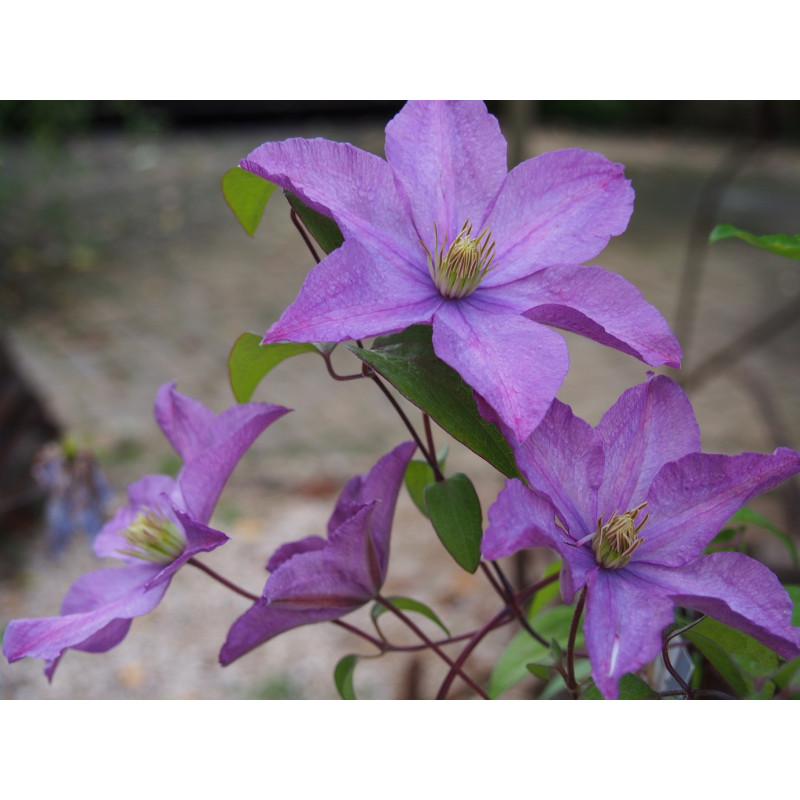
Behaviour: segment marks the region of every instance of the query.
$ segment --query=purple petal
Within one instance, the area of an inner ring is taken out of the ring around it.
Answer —
[[[507,173],[506,143],[497,121],[480,101],[409,102],[386,127],[386,157],[393,171],[398,177],[410,202],[416,229],[430,249],[433,245],[433,223],[437,223],[440,243],[446,235],[451,243],[467,219],[472,222],[476,232],[482,230],[485,219]]]
[[[402,330],[412,324],[429,322],[438,306],[443,302],[427,272],[412,277],[398,267],[399,261],[377,261],[367,249],[356,241],[345,241],[342,247],[334,251],[309,273],[296,300],[284,311],[281,318],[266,332],[264,343],[286,340],[298,342],[319,341],[338,342],[369,337]],[[419,245],[423,263],[424,254]]]
[[[543,267],[558,264],[577,264],[594,257],[605,248],[611,236],[620,234],[625,230],[632,212],[634,193],[624,175],[624,165],[611,163],[600,154],[577,149],[569,149],[543,154],[520,164],[509,173],[487,221],[495,240],[498,267],[485,278],[485,285],[492,286],[503,284],[531,274]]]
[[[168,580],[149,590],[144,588],[151,577],[160,570],[158,566],[146,564],[141,566],[98,570],[84,575],[75,582],[67,593],[62,606],[62,616],[36,619],[11,620],[6,630],[3,642],[3,654],[12,662],[24,657],[35,657],[56,663],[66,648],[104,652],[118,643],[127,632],[127,625],[112,624],[116,620],[127,620],[149,613],[157,606],[169,585]],[[55,668],[53,663],[49,671],[50,677]]]
[[[530,319],[576,333],[635,357],[649,364],[679,367],[682,355],[680,346],[660,313],[645,300],[638,289],[621,276],[597,266],[581,266],[562,265],[545,268],[525,280],[492,290],[499,296],[517,297],[517,303],[525,302],[530,304],[523,314]]]
[[[673,603],[656,588],[626,568],[611,571],[599,568],[589,575],[584,630],[594,681],[606,699],[618,699],[618,680],[625,674],[633,672],[653,659],[660,651],[662,644],[662,630],[674,620]]]
[[[740,553],[720,552],[698,558],[678,568],[661,567],[643,564],[637,567],[637,571],[658,586],[674,603],[709,615],[722,622],[750,635],[786,659],[791,659],[800,655],[800,628],[792,626],[793,602],[777,578],[766,566]]]
[[[214,420],[209,436],[211,443],[185,464],[178,477],[178,481],[187,513],[198,521],[204,523],[208,522],[223,488],[239,461],[258,436],[271,424],[289,411],[285,407],[264,403],[249,403],[233,406]]]
[[[566,343],[560,335],[523,317],[498,311],[470,297],[464,300],[445,302],[436,314],[433,325],[433,346],[437,356],[454,368],[461,376],[495,411],[520,442],[526,439],[537,426],[548,409],[567,372],[569,361]]]
[[[220,654],[220,661],[224,666],[282,632],[302,625],[339,618],[355,610],[374,597],[379,590],[382,577],[377,575],[376,562],[369,535],[369,523],[374,508],[374,504],[364,507],[339,528],[339,536],[334,547],[329,541],[324,548],[306,551],[283,562],[268,578],[262,598],[232,626]]]
[[[176,383],[172,382],[161,386],[156,395],[154,412],[157,422],[177,453],[186,461],[191,459],[210,443],[209,438],[216,416],[213,412],[196,399],[186,396],[175,389]]]
[[[655,476],[664,464],[701,449],[700,434],[690,402],[678,384],[665,376],[658,376],[627,390],[604,415],[596,429],[604,444],[605,458],[605,475],[599,494],[599,513],[606,518],[616,511],[623,512],[635,507],[644,501]]]
[[[481,551],[484,559],[493,560],[510,555],[524,548],[542,546],[553,547],[554,540],[565,535],[555,523],[556,511],[549,499],[529,489],[519,479],[509,479],[488,511],[489,524],[482,538]]]
[[[419,271],[426,272],[424,257],[420,258],[421,249],[412,223],[410,207],[389,166],[383,159],[347,144],[318,139],[291,139],[281,142],[268,142],[260,146],[241,162],[241,167],[279,185],[297,195],[312,208],[335,219],[346,239],[353,238],[380,250],[395,253],[403,263],[418,265]]]
[[[532,489],[547,495],[551,500],[573,541],[581,539],[593,531],[597,517],[597,495],[604,473],[604,457],[601,439],[588,423],[573,414],[569,406],[555,399],[541,423],[529,438],[515,449],[516,462]]]
[[[735,456],[694,453],[665,465],[656,476],[647,496],[651,518],[642,531],[643,543],[633,555],[633,560],[670,566],[679,566],[698,556],[733,513],[752,498],[773,488],[800,470],[800,454],[787,448],[778,448],[772,455],[745,453]]]
[[[314,534],[301,540],[283,544],[276,550],[270,558],[266,566],[266,571],[273,572],[292,557],[299,554],[319,550],[326,546],[327,540]]]

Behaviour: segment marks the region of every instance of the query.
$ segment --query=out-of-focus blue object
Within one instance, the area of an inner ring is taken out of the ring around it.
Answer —
[[[90,450],[76,448],[67,442],[63,444],[51,443],[44,446],[35,459],[32,469],[34,478],[47,494],[45,513],[45,534],[49,550],[55,555],[59,554],[74,536],[83,530],[92,541],[107,518],[106,507],[113,491],[103,474],[98,460]]]

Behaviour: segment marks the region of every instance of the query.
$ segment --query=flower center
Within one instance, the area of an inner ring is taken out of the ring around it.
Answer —
[[[184,534],[176,524],[162,515],[149,509],[142,509],[134,520],[121,534],[130,547],[118,550],[121,554],[131,556],[157,564],[170,564],[185,550],[186,542]]]
[[[441,248],[438,241],[438,229],[434,222],[435,242],[432,254],[421,240],[419,240],[427,255],[428,265],[431,276],[440,294],[449,299],[458,299],[471,294],[478,286],[486,274],[495,267],[494,258],[495,246],[490,229],[486,228],[476,237],[472,237],[472,226],[467,219],[455,240],[448,246],[446,236]]]
[[[644,502],[635,508],[619,515],[616,510],[605,524],[602,520],[602,516],[598,519],[597,530],[592,536],[592,549],[598,564],[606,569],[619,569],[628,563],[633,553],[645,539],[637,534],[649,519],[649,513],[637,526],[635,521],[638,514],[648,503]]]

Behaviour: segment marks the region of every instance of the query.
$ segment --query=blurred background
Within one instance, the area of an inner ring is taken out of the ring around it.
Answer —
[[[133,102],[30,102],[0,101],[0,629],[12,618],[56,615],[65,591],[81,573],[97,567],[85,529],[98,523],[91,514],[122,503],[126,484],[149,472],[174,472],[180,464],[151,417],[156,388],[169,380],[219,413],[233,402],[225,367],[231,345],[242,331],[262,333],[294,298],[313,261],[290,221],[286,202],[275,194],[253,239],[244,232],[221,196],[222,175],[264,140],[322,136],[383,154],[384,125],[403,105],[393,101]],[[728,222],[755,233],[800,233],[800,103],[763,101],[490,101],[509,142],[509,164],[563,146],[590,148],[624,164],[637,196],[630,227],[593,262],[626,276],[669,321],[685,349],[684,366],[679,375],[695,405],[706,452],[772,451],[778,445],[800,448],[800,264],[732,240],[708,246],[708,234],[716,223]],[[368,652],[358,640],[328,625],[288,633],[223,670],[215,661],[227,629],[248,604],[196,571],[182,570],[156,612],[135,622],[125,642],[104,656],[68,652],[49,686],[37,660],[0,664],[2,698],[334,698],[333,666],[347,652]],[[296,409],[266,432],[242,462],[222,497],[214,522],[235,539],[205,560],[256,594],[261,592],[268,555],[284,541],[323,531],[338,492],[351,475],[362,472],[407,435],[393,411],[371,385],[330,382],[321,358],[307,354],[279,365],[253,397]],[[387,593],[407,594],[433,606],[454,630],[466,630],[493,614],[497,604],[479,578],[461,573],[439,546],[429,525],[403,496],[399,504]],[[646,378],[647,365],[578,337],[568,336],[573,366],[559,396],[593,425],[624,389]],[[443,672],[436,662],[392,656],[358,667],[355,685],[364,697],[414,697],[435,687]],[[795,539],[800,539],[800,491],[796,480],[752,505]],[[485,513],[503,482],[489,466],[452,441],[449,469],[466,471],[478,485]],[[755,531],[747,547],[783,577],[800,582],[786,548],[773,536]],[[471,663],[480,676],[511,632],[500,631]],[[357,369],[354,358],[340,347],[336,359],[344,373]],[[80,497],[68,513],[65,498]]]

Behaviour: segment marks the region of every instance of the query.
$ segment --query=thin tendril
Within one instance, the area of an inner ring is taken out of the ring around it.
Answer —
[[[186,563],[191,564],[236,593],[255,602],[261,599],[259,596],[252,594],[225,578],[215,571],[206,565],[192,557]]]
[[[300,219],[293,208],[290,211],[290,217],[312,255],[316,263],[319,264],[321,260],[316,251],[306,232],[304,225],[301,225]]]

